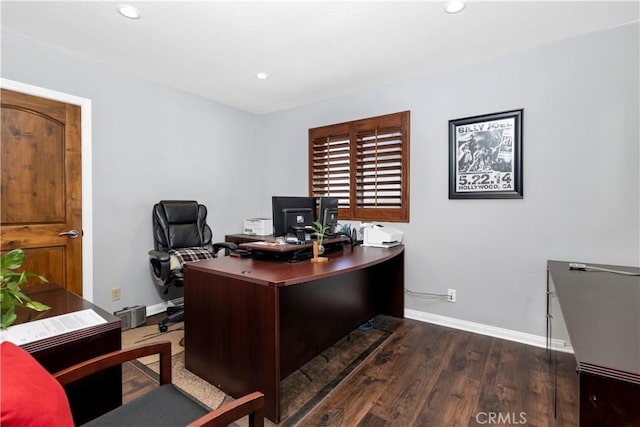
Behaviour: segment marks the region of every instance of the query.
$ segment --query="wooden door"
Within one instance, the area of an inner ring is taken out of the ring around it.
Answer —
[[[1,198],[0,202],[1,232],[1,248],[3,252],[21,247],[27,257],[23,266],[25,271],[35,272],[81,296],[82,292],[82,239],[81,166],[80,107],[3,89],[1,93]]]

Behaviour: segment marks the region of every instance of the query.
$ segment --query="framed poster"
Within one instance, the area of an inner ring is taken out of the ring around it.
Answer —
[[[522,170],[522,121],[523,109],[458,119],[449,121],[449,199],[523,199]]]

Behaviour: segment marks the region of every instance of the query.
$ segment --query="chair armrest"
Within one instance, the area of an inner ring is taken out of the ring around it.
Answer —
[[[247,415],[249,415],[249,427],[264,427],[264,395],[260,392],[254,392],[228,403],[192,422],[186,427],[220,427],[227,426]]]
[[[213,254],[217,254],[220,250],[225,249],[227,253],[232,252],[238,249],[238,245],[232,242],[219,242],[213,244]]]
[[[111,367],[118,366],[125,362],[130,361],[146,356],[157,354],[160,356],[160,385],[169,384],[172,382],[171,368],[171,343],[168,341],[161,342],[144,344],[115,351],[99,356],[77,364],[58,372],[53,375],[63,386],[95,373]]]
[[[156,259],[161,262],[169,262],[170,260],[170,256],[167,252],[156,250],[152,250],[150,251],[149,252],[149,257],[153,259]]]
[[[169,280],[171,269],[170,256],[167,252],[156,250],[150,250],[149,253],[150,261],[150,265],[154,280],[161,287],[167,286]]]
[[[87,376],[111,367],[119,366],[126,362],[150,355],[159,354],[160,358],[160,385],[172,384],[171,363],[171,344],[168,340],[156,343],[148,343],[111,352],[77,364],[56,373],[52,375],[60,384],[64,386]],[[264,427],[264,394],[255,391],[206,414],[189,424],[190,427],[219,427],[226,426],[244,417],[249,415],[249,427]]]

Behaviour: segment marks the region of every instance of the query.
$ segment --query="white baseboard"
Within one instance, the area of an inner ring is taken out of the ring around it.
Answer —
[[[405,309],[405,317],[411,319],[424,322],[494,337],[508,340],[542,348],[546,348],[546,337],[521,332],[482,324],[429,313],[410,309]],[[182,304],[182,298],[174,301],[166,301],[146,307],[147,317],[165,312],[167,307]],[[572,347],[563,340],[555,339],[551,339],[551,349],[569,353],[573,353]]]
[[[409,309],[405,309],[405,317],[411,319],[480,334],[508,340],[542,348],[546,348],[546,337],[482,324],[448,317],[420,311]],[[569,353],[573,353],[572,347],[563,340],[555,339],[551,339],[551,349]]]
[[[165,312],[166,312],[167,308],[173,306],[179,305],[183,303],[183,298],[179,298],[171,301],[164,301],[160,303],[149,306],[146,307],[146,316],[148,317]]]

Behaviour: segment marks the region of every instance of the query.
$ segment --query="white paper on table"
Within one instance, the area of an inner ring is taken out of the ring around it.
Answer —
[[[0,331],[0,342],[9,341],[17,345],[22,345],[43,339],[106,323],[108,322],[92,309],[87,309],[79,311],[11,326],[8,329]]]

